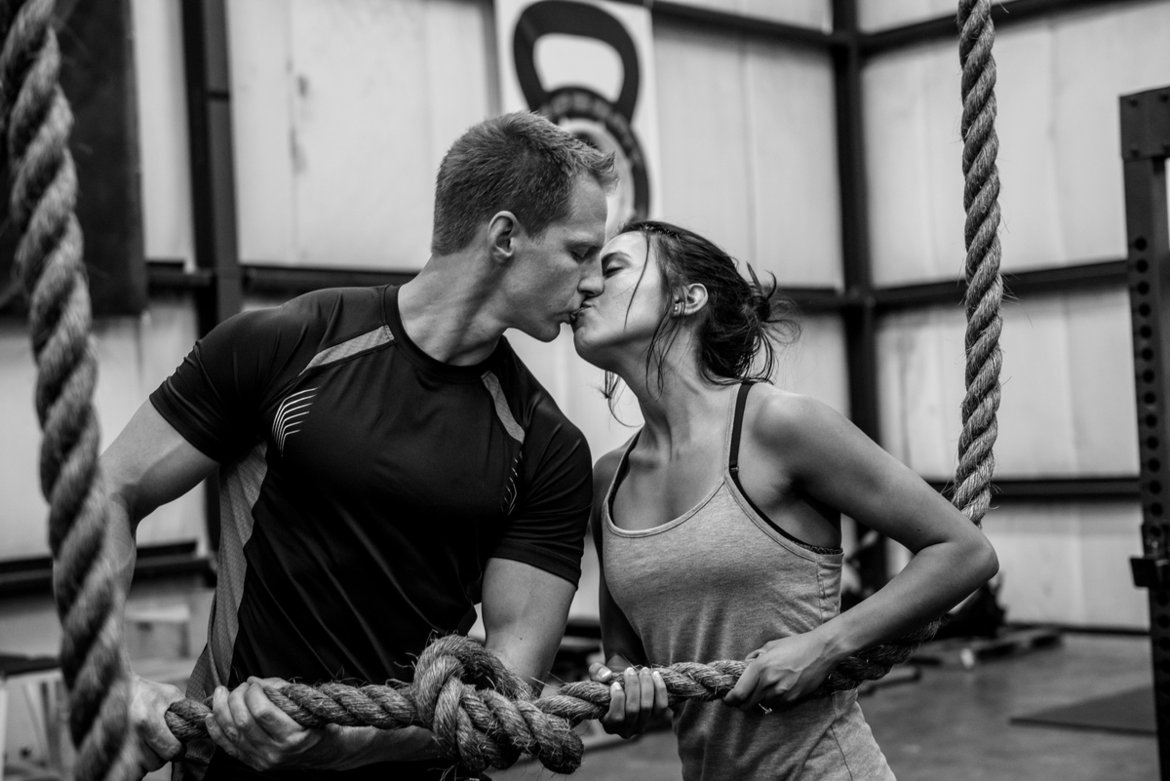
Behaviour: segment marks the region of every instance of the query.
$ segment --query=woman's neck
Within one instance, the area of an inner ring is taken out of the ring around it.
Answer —
[[[676,366],[665,362],[662,367],[661,381],[654,366],[647,373],[644,363],[639,373],[624,379],[638,400],[645,426],[640,442],[652,447],[663,447],[673,450],[705,437],[713,428],[722,429],[726,407],[726,395],[735,386],[718,384],[707,380],[693,363],[689,366]]]

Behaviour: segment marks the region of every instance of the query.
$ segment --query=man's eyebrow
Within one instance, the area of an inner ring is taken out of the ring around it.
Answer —
[[[600,250],[603,246],[603,242],[598,242],[594,237],[586,236],[579,236],[577,237],[570,237],[566,242],[568,246],[577,249],[588,249],[592,251]]]

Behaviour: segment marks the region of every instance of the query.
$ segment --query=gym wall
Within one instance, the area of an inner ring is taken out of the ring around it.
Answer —
[[[492,3],[484,0],[251,0],[228,4],[239,250],[245,263],[320,268],[417,270],[427,258],[434,174],[443,151],[463,129],[499,109]],[[741,258],[792,286],[843,287],[832,62],[818,49],[657,20],[653,27],[662,186],[660,216],[704,232]],[[1072,13],[1001,32],[998,43],[1004,261],[1007,272],[1125,256],[1116,95],[1170,82],[1170,4],[1149,0]],[[1134,475],[1137,467],[1127,299],[1122,288],[1030,298],[1006,306],[1004,398],[1000,421],[999,474],[1012,477]],[[875,56],[863,70],[870,241],[876,284],[893,285],[956,277],[963,259],[959,116],[958,54],[950,41]],[[1129,582],[1127,558],[1140,552],[1138,503],[1060,501],[1000,506],[985,522],[1001,558],[1008,618],[1093,626],[1145,627],[1144,595]],[[945,480],[955,468],[963,371],[962,312],[956,306],[891,312],[878,321],[881,443],[925,476]],[[179,0],[129,0],[134,21],[145,257],[194,264]],[[197,335],[194,307],[185,295],[153,293],[143,316],[105,318],[96,323],[101,371],[96,402],[106,442],[181,359]],[[22,323],[0,322],[0,416],[9,444],[0,451],[0,560],[47,554],[44,504],[35,485],[38,433],[31,403],[35,373]],[[565,338],[549,348],[517,335],[512,343],[589,438],[595,458],[624,440],[633,430],[613,419],[598,391],[600,374],[577,359]],[[784,355],[775,381],[849,413],[845,331],[838,313],[809,313],[801,341]],[[823,30],[831,29],[830,0],[691,0],[706,6]],[[195,539],[205,548],[203,493],[196,491],[148,518],[139,531],[142,542]],[[949,0],[858,2],[864,28],[874,31],[954,12]],[[618,410],[625,424],[638,424],[628,402]]]
[[[1118,96],[1170,83],[1170,3],[1132,2],[1072,12],[1000,30],[996,42],[999,155],[1005,285],[1002,396],[996,452],[998,478],[1131,477],[1139,472],[1129,302],[1124,284],[1085,292],[1038,294],[1012,301],[1012,273],[1126,257]],[[874,281],[885,287],[958,277],[964,259],[958,53],[951,40],[874,56],[862,73]],[[1136,495],[1131,502],[1055,498],[1040,502],[994,502],[984,525],[999,554],[1009,620],[1136,628],[1148,625],[1146,595],[1132,586],[1128,557],[1141,554],[1139,504]],[[944,479],[954,471],[961,420],[964,324],[961,306],[897,311],[879,320],[879,386],[882,444],[926,477]],[[953,13],[953,2],[859,3],[864,28],[873,31]]]

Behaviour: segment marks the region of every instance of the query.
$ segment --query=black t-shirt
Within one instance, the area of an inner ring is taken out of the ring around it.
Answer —
[[[150,396],[155,409],[192,445],[220,463],[221,529],[217,593],[209,640],[189,683],[188,695],[203,698],[218,684],[232,688],[252,674],[315,683],[331,680],[378,683],[412,677],[412,661],[433,637],[470,628],[485,566],[492,557],[520,560],[576,584],[592,494],[589,446],[503,339],[488,360],[473,366],[448,366],[425,355],[407,337],[398,312],[396,287],[325,290],[304,295],[278,308],[244,312],[224,322],[198,342],[174,374]]]

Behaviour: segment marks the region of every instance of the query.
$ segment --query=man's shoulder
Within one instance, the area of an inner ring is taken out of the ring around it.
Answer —
[[[295,343],[298,352],[303,350],[318,351],[350,340],[372,331],[383,330],[387,327],[383,303],[386,287],[347,287],[319,289],[305,293],[274,307],[256,312],[250,330],[255,330],[290,347]]]
[[[521,418],[520,423],[526,431],[535,434],[542,433],[549,437],[560,438],[573,442],[584,442],[584,434],[563,412],[554,398],[517,354],[511,349],[506,340],[502,340],[502,347],[497,362],[500,382],[509,401]]]
[[[340,318],[377,323],[383,322],[385,317],[383,302],[388,286],[376,287],[341,287],[317,289],[297,296],[275,308],[274,313],[285,318],[296,319],[311,318],[325,320]]]

